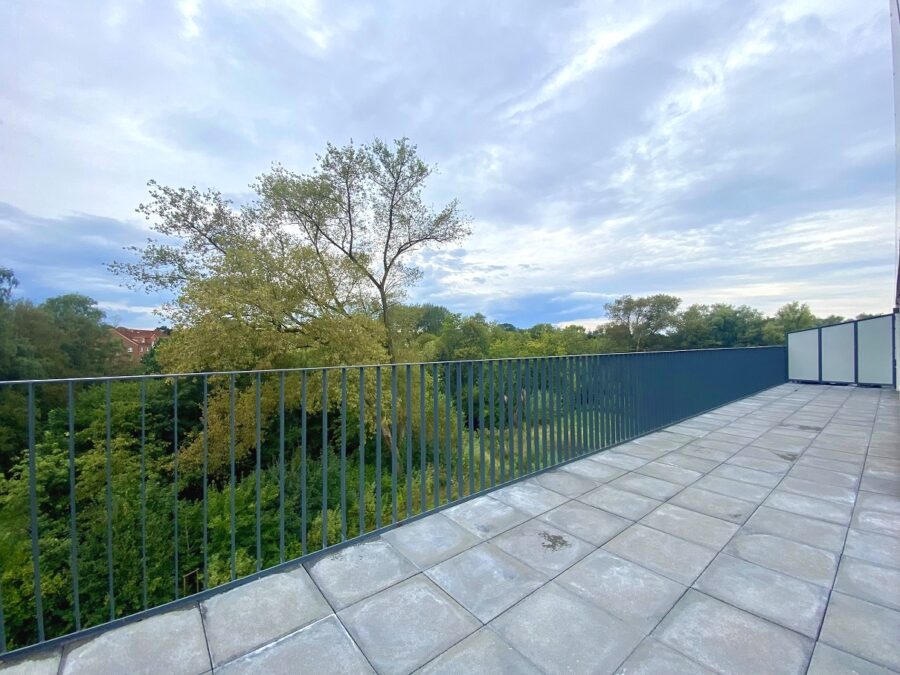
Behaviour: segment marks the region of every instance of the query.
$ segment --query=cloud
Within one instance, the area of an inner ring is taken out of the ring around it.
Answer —
[[[688,302],[746,302],[769,312],[788,300],[808,301],[819,314],[888,310],[892,299],[894,260],[894,162],[891,56],[887,9],[880,0],[692,0],[674,5],[573,0],[563,3],[460,0],[420,5],[364,0],[349,7],[314,0],[136,3],[79,6],[15,0],[0,6],[0,35],[10,56],[0,64],[0,199],[4,203],[0,262],[13,261],[27,287],[43,295],[59,292],[82,280],[111,310],[143,312],[154,301],[126,295],[101,267],[122,245],[140,243],[146,235],[132,215],[151,177],[168,184],[210,186],[239,197],[272,160],[305,171],[326,142],[410,136],[426,159],[441,166],[426,195],[435,205],[457,196],[473,220],[473,236],[457,248],[420,255],[425,276],[409,297],[524,325],[601,318],[605,301],[624,293],[672,292]]]

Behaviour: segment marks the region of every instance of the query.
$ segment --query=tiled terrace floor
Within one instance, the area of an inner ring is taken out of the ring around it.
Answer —
[[[189,608],[132,624],[25,665],[48,672],[297,673],[405,672],[614,673],[876,673],[900,671],[900,405],[896,391],[787,384],[434,515],[290,572],[267,577]]]

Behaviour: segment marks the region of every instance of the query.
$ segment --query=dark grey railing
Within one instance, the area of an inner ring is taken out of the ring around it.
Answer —
[[[279,565],[385,528],[475,494],[635,437],[787,380],[784,347],[772,347],[300,369],[0,382],[0,479],[4,488],[0,514],[0,651],[20,649],[227,587]]]

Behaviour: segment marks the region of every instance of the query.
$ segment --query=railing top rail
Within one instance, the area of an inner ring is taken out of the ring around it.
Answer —
[[[871,320],[880,319],[892,316],[892,312],[883,314],[866,317],[859,319],[849,319],[844,321],[812,327],[795,331],[790,331],[786,333],[788,335],[828,328],[844,325],[858,323]]]
[[[635,357],[640,355],[735,351],[754,349],[781,349],[785,345],[764,345],[762,346],[728,347],[692,349],[628,352],[617,352],[601,353],[503,357],[478,359],[389,363],[375,363],[259,369],[138,374],[130,375],[94,376],[63,378],[0,380],[0,386],[46,384],[62,384],[83,382],[126,381],[131,380],[226,376],[280,373],[335,371],[346,369],[369,368],[385,368],[407,366],[428,366],[437,365],[518,361],[526,359],[559,359],[577,357],[601,357],[624,356]]]

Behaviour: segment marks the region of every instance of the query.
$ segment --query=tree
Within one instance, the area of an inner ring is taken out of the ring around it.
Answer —
[[[764,339],[769,344],[779,344],[784,342],[786,333],[817,327],[818,321],[807,304],[794,301],[784,305],[777,310],[775,314],[767,323],[764,329]]]
[[[387,349],[392,361],[397,361],[391,319],[391,308],[421,273],[409,261],[410,255],[427,247],[458,241],[470,232],[455,200],[435,211],[424,203],[422,193],[425,183],[435,170],[420,159],[415,146],[404,138],[394,142],[392,147],[377,139],[369,145],[337,147],[329,144],[324,155],[318,157],[318,168],[311,174],[293,173],[279,166],[260,178],[258,188],[272,220],[282,229],[297,228],[317,255],[336,255],[347,261],[367,279],[376,294],[385,331]]]
[[[689,307],[679,315],[673,339],[676,346],[689,349],[746,346],[761,344],[764,319],[760,312],[746,306],[735,307],[727,304],[704,305],[696,304]]]
[[[635,298],[629,295],[618,298],[613,302],[605,305],[606,312],[610,319],[612,326],[607,327],[607,331],[611,330],[615,332],[616,326],[620,328],[628,338],[630,350],[640,351],[652,340],[675,328],[677,313],[681,300],[671,295],[657,294],[650,296]]]
[[[5,267],[0,267],[0,306],[9,305],[12,299],[12,293],[18,285],[18,281],[14,274],[13,270]]]

